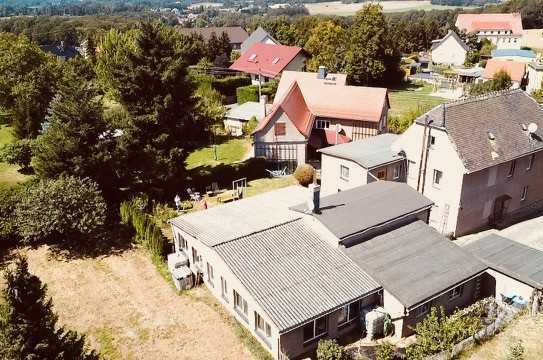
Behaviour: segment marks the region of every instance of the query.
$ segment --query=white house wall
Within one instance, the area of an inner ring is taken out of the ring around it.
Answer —
[[[530,66],[527,67],[528,71],[528,82],[526,90],[529,94],[537,90],[541,89],[542,85],[543,77],[543,69],[541,70],[537,70],[533,68]]]
[[[288,65],[283,69],[283,71],[287,70],[288,71],[301,71],[304,69],[307,58],[301,53],[299,53],[294,59],[290,61]]]
[[[431,55],[433,63],[439,64],[456,65],[456,66],[463,65],[465,61],[467,52],[457,40],[453,36],[449,36],[446,40],[442,42],[439,46],[432,51]]]
[[[347,190],[359,186],[367,184],[367,170],[355,162],[324,154],[321,155],[321,195],[324,196],[330,195],[342,190]],[[341,165],[348,167],[349,169],[349,179],[341,179]]]
[[[533,287],[512,278],[503,274],[492,269],[488,269],[487,273],[495,279],[495,297],[498,302],[502,302],[501,294],[514,294],[522,296],[527,302],[530,298],[533,291]]]

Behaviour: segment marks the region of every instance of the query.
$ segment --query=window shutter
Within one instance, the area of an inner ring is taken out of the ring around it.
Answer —
[[[275,123],[274,127],[275,135],[278,136],[286,135],[286,124],[284,123]]]

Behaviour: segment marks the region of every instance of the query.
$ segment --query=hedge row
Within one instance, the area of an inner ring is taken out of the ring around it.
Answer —
[[[120,214],[122,223],[130,225],[133,227],[136,233],[136,241],[141,244],[154,255],[162,257],[165,256],[168,250],[168,242],[161,230],[150,215],[145,213],[137,207],[135,203],[131,201],[123,201],[120,206]]]
[[[258,95],[259,91],[258,89],[258,85],[248,85],[250,86],[238,87],[236,92],[237,100],[237,104],[242,104],[249,101],[258,102],[259,100]],[[277,90],[277,82],[269,82],[261,85],[261,89],[262,95],[267,95],[270,100],[272,100]]]
[[[229,97],[237,96],[236,95],[237,88],[246,86],[251,84],[250,78],[245,76],[230,76],[223,78],[213,78],[212,83],[212,87],[223,95]]]

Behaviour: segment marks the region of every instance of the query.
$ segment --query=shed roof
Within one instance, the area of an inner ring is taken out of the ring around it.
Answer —
[[[233,27],[206,27],[198,28],[200,27],[192,28],[179,28],[180,31],[185,34],[188,35],[196,34],[201,36],[206,41],[210,39],[213,33],[219,38],[223,32],[227,34],[231,44],[240,44],[244,41],[249,37],[248,33],[243,28],[238,26]]]
[[[391,148],[392,144],[398,139],[399,135],[387,133],[352,142],[345,144],[337,145],[324,148],[317,151],[327,155],[353,161],[357,163],[364,168],[369,169],[395,161],[402,160],[404,157],[395,152]]]
[[[519,89],[470,98],[437,106],[416,120],[418,124],[424,124],[426,117],[433,122],[432,126],[445,129],[468,173],[477,171],[524,156],[531,153],[543,150],[543,109],[536,101],[523,91]],[[534,122],[539,128],[532,137],[527,131],[522,129],[522,124],[527,125]],[[495,140],[489,140],[489,131],[494,135]]]
[[[248,38],[241,44],[241,51],[242,53],[249,49],[253,44],[262,42],[263,41],[267,38],[271,40],[276,44],[280,43],[276,40],[266,31],[260,26],[254,31],[254,32],[250,34]]]
[[[539,289],[543,289],[543,252],[495,234],[492,234],[464,245],[464,249],[480,259],[490,267],[509,276]]]
[[[230,69],[256,75],[260,74],[267,77],[273,78],[280,74],[295,57],[303,51],[301,47],[259,43],[255,43],[240,56],[230,67]]]
[[[233,272],[279,329],[280,332],[284,332],[381,288],[376,282],[338,249],[328,244],[323,235],[316,232],[306,220],[299,219],[216,246],[215,249]]]
[[[407,308],[412,308],[480,273],[486,269],[486,265],[421,221],[416,221],[412,223],[366,241],[342,250],[363,269],[380,283],[386,291],[390,293]]]
[[[432,206],[433,202],[420,194],[405,183],[384,181],[378,181],[323,197],[320,201],[320,214],[311,214],[332,232],[337,238],[342,239],[399,218],[405,215],[420,211]],[[306,202],[293,207],[292,209],[301,212],[309,212]]]
[[[523,57],[529,59],[535,59],[536,55],[534,51],[525,49],[494,49],[491,53],[492,58],[493,57]]]
[[[301,214],[289,210],[288,207],[306,200],[309,196],[308,190],[300,186],[291,186],[285,188],[214,207],[206,210],[183,215],[170,220],[172,224],[208,246],[213,246],[245,236],[300,218]]]
[[[225,114],[225,118],[235,119],[248,121],[254,116],[259,120],[264,117],[264,104],[257,102],[253,102],[249,101],[244,103],[240,105],[235,105],[230,108]],[[266,104],[267,113],[271,110],[272,106],[271,104]]]
[[[468,31],[466,32],[471,32],[483,30],[512,30],[514,35],[522,35],[523,31],[521,13],[488,13],[486,14],[459,14],[455,24],[458,29]]]
[[[483,73],[483,78],[488,79],[493,79],[496,73],[500,71],[505,71],[510,77],[512,81],[521,82],[525,75],[526,69],[526,63],[518,61],[508,60],[504,60],[496,58],[493,58],[488,60]]]

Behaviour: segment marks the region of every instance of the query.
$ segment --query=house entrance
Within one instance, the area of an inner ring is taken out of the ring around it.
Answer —
[[[494,223],[497,223],[502,221],[507,212],[507,209],[509,205],[511,198],[509,195],[503,195],[495,199],[494,203],[493,218]]]

